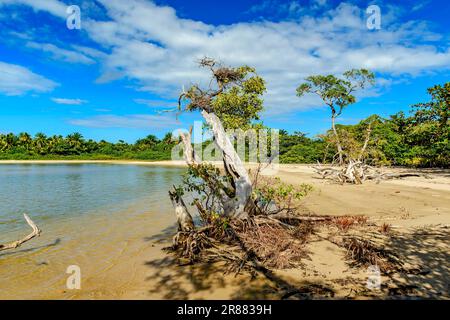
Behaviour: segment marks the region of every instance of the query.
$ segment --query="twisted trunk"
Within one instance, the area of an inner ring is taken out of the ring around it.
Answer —
[[[209,113],[205,110],[203,110],[202,115],[210,127],[213,132],[215,142],[217,146],[222,152],[224,167],[227,174],[232,178],[233,186],[235,190],[235,197],[227,200],[224,204],[224,211],[225,215],[235,218],[243,219],[247,218],[249,213],[254,209],[254,204],[251,200],[252,188],[252,184],[247,171],[243,163],[226,133],[220,119],[213,113]]]

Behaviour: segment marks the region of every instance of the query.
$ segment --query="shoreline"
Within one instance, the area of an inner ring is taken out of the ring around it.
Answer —
[[[185,161],[173,161],[169,160],[159,161],[137,160],[0,160],[0,165],[3,164],[119,164],[130,165],[128,164],[137,165],[145,165],[182,166],[186,166]]]
[[[148,207],[139,201],[115,213],[106,215],[87,215],[63,225],[57,222],[40,225],[45,232],[36,241],[26,244],[18,251],[0,255],[0,275],[3,279],[2,287],[7,289],[1,297],[8,299],[24,298],[47,299],[236,299],[275,299],[279,296],[267,289],[274,285],[266,279],[259,277],[253,280],[248,275],[216,277],[217,272],[224,271],[214,265],[179,267],[176,261],[161,249],[169,245],[176,228],[174,212],[165,198],[166,207],[162,208]],[[409,177],[401,180],[378,183],[368,182],[362,185],[340,185],[314,177],[311,164],[281,164],[276,174],[282,181],[293,184],[308,183],[314,186],[313,191],[302,200],[301,212],[307,214],[344,216],[351,215],[364,215],[373,223],[380,226],[384,223],[391,225],[393,237],[390,245],[392,249],[412,257],[407,261],[419,265],[435,264],[430,273],[410,280],[425,297],[434,288],[443,288],[448,278],[448,270],[444,261],[448,261],[450,214],[450,171],[438,170],[430,174],[431,179],[423,177]],[[309,283],[320,283],[336,292],[336,297],[344,297],[365,286],[365,269],[349,268],[341,248],[325,241],[311,242],[307,247],[311,260],[304,259],[304,268],[279,271],[279,276],[299,286]],[[0,160],[0,164],[104,164],[186,167],[185,161],[70,160]],[[82,290],[69,292],[65,287],[67,265],[82,266]],[[345,284],[349,278],[355,283]],[[399,170],[399,168],[388,168],[385,170]],[[384,278],[387,284],[392,280]]]

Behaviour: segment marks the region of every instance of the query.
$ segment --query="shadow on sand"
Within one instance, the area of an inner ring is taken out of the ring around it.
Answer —
[[[399,253],[406,261],[410,262],[418,267],[417,272],[399,273],[392,277],[394,286],[387,289],[389,297],[398,296],[439,298],[450,297],[449,287],[450,281],[450,231],[448,227],[442,226],[417,229],[412,232],[399,234],[391,238],[387,246],[395,252]]]
[[[152,288],[148,293],[160,295],[164,299],[285,299],[310,299],[317,295],[323,297],[334,297],[334,291],[322,284],[305,282],[299,284],[295,287],[274,273],[264,268],[253,274],[246,272],[237,275],[233,273],[229,274],[225,272],[227,268],[221,263],[198,263],[194,265],[180,265],[177,258],[167,253],[166,257],[144,262],[147,266],[153,270],[152,274],[145,280],[152,284]],[[173,235],[176,233],[177,227],[175,225],[165,229],[159,234],[143,239],[147,241],[152,241],[159,244],[169,246]]]

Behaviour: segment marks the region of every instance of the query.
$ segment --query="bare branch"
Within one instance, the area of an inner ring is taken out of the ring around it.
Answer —
[[[14,249],[21,246],[24,243],[34,238],[35,237],[40,235],[41,231],[37,226],[29,217],[27,214],[24,214],[24,217],[28,224],[33,230],[30,234],[19,240],[6,244],[0,244],[0,251],[8,250],[10,249]]]

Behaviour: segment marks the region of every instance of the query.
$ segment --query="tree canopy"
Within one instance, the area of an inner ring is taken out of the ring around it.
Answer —
[[[185,102],[184,111],[206,110],[208,112],[214,112],[221,120],[226,129],[247,129],[253,125],[255,120],[260,120],[259,114],[263,109],[263,104],[262,95],[266,89],[264,80],[256,73],[255,69],[248,66],[232,67],[224,67],[217,62],[209,58],[205,58],[200,61],[200,67],[209,69],[213,77],[208,88],[202,88],[198,85],[191,86],[188,91],[183,93],[180,97],[180,109],[182,108],[181,103]]]

